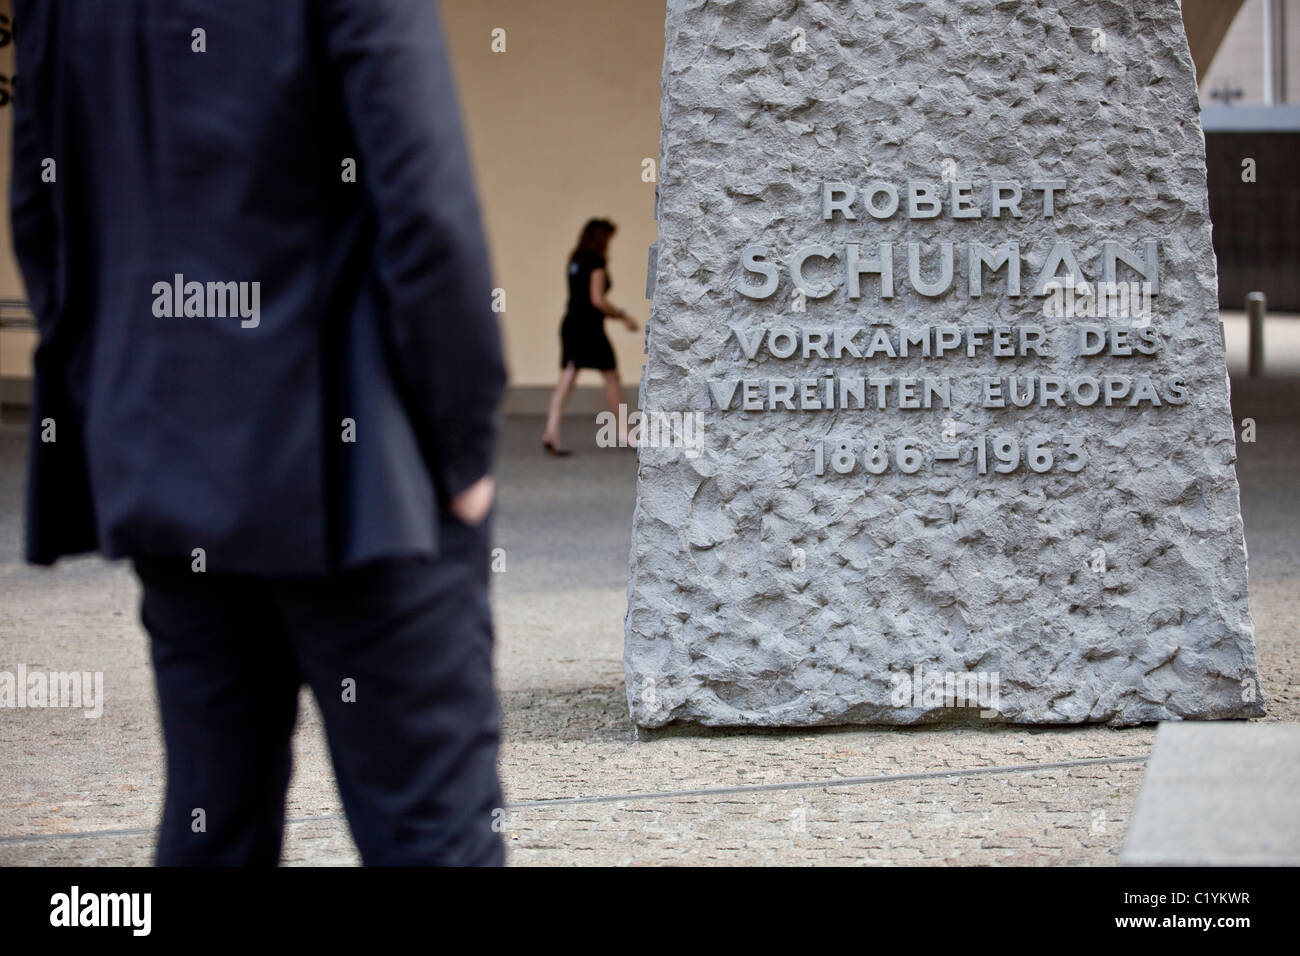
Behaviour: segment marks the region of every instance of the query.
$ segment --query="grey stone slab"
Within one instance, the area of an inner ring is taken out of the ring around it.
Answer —
[[[1211,724],[1165,723],[1160,725],[1121,857],[1122,865],[1240,865],[1245,866],[1300,865],[1300,725],[1292,723],[1241,723]]]
[[[641,407],[667,424],[641,441],[624,656],[630,711],[636,724],[791,725],[993,719],[1029,723],[1135,722],[1262,715],[1246,569],[1195,78],[1176,0],[1023,3],[952,0],[904,3],[668,0],[663,78],[656,279]],[[1157,281],[1147,313],[1092,318],[1083,299],[1069,316],[1049,314],[1040,287],[1051,275],[1094,283],[1111,273],[1122,282]],[[989,343],[995,327],[1041,332],[1042,353],[995,354]],[[945,354],[894,356],[910,334],[934,347],[955,328],[962,346]],[[911,218],[910,184],[928,184],[942,200],[938,217]],[[1079,331],[1085,323],[1103,327],[1107,354],[1088,355]],[[980,244],[1010,254],[999,268],[979,264]],[[892,257],[892,296],[883,276],[859,269]],[[929,378],[931,407],[912,408],[909,380],[922,393]],[[1117,397],[1089,402],[1095,383],[1111,382]],[[1153,354],[1126,354],[1126,341],[1147,341]],[[997,379],[1004,408],[985,397]],[[1004,397],[1014,390],[1031,400],[1021,408]],[[993,209],[1020,188],[1020,205]],[[854,344],[836,357],[835,333]]]

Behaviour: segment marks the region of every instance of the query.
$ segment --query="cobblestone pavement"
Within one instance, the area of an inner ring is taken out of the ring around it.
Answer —
[[[627,719],[621,667],[621,633],[636,458],[630,452],[595,448],[589,422],[570,421],[568,439],[580,453],[565,460],[544,458],[537,446],[541,422],[523,417],[509,420],[500,473],[501,496],[494,536],[507,565],[494,579],[504,740],[500,767],[509,802],[503,821],[512,864],[1112,864],[1118,857],[1155,728],[1032,728],[989,725],[733,732],[682,727],[638,734]],[[27,568],[18,559],[23,426],[3,425],[0,439],[0,668],[104,671],[107,698],[102,719],[58,709],[0,710],[0,864],[148,864],[162,787],[159,731],[135,584],[126,566],[90,558],[62,563],[55,571]],[[1271,720],[1299,720],[1300,505],[1293,487],[1300,460],[1300,426],[1275,418],[1295,407],[1296,386],[1285,382],[1239,389],[1239,414],[1257,414],[1259,441],[1239,448],[1258,651]],[[340,809],[314,701],[303,695],[284,856],[285,864],[350,864],[358,861]]]

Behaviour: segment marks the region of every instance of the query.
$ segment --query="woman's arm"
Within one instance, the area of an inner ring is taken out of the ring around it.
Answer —
[[[602,267],[592,270],[589,289],[591,304],[605,316],[621,319],[632,331],[637,328],[636,324],[625,311],[609,302],[605,297],[606,279],[606,273]]]

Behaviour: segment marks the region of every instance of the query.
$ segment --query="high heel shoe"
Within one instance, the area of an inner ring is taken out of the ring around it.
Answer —
[[[573,455],[572,450],[559,448],[549,441],[543,440],[542,445],[547,454],[556,457],[565,457]]]

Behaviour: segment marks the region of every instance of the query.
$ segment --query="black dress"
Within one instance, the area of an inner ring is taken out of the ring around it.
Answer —
[[[569,301],[560,332],[562,346],[561,369],[572,362],[578,369],[589,368],[605,371],[616,368],[614,352],[604,330],[605,316],[591,302],[590,281],[592,272],[597,269],[605,269],[605,257],[589,251],[579,251],[568,266]],[[613,285],[606,271],[605,292]]]

